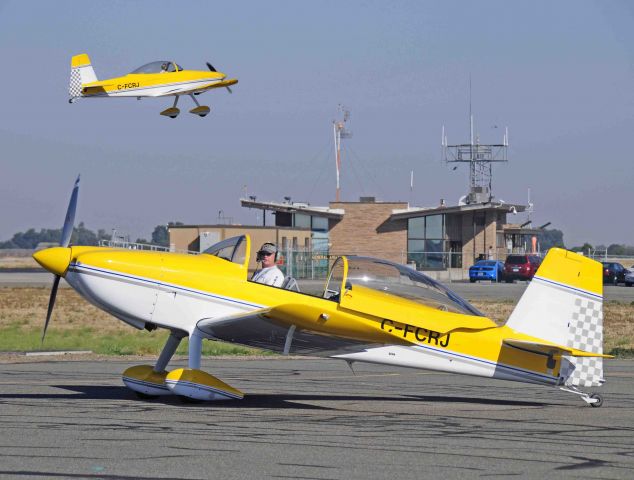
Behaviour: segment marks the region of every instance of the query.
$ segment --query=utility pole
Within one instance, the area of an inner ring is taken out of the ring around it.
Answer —
[[[338,109],[342,116],[342,120],[337,120],[333,121],[333,128],[335,147],[336,173],[336,202],[340,202],[340,180],[341,158],[341,140],[352,137],[352,132],[345,128],[350,117],[350,113],[343,105],[339,104]]]

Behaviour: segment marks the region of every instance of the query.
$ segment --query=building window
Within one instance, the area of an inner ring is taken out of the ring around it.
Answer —
[[[294,216],[294,227],[299,228],[303,228],[310,229],[311,227],[311,217],[310,215],[295,213]]]
[[[443,219],[444,215],[433,215],[431,216],[425,217],[425,238],[436,239],[444,239]]]
[[[312,216],[312,230],[315,231],[328,231],[328,218],[324,217]]]
[[[328,255],[328,246],[329,238],[327,232],[319,232],[315,231],[311,233],[312,239],[312,248],[313,252],[320,254]]]
[[[445,215],[431,215],[429,216],[412,218],[408,219],[408,247],[407,260],[408,264],[415,263],[417,269],[442,269],[447,267],[447,260],[445,250]]]
[[[412,218],[408,219],[408,238],[418,238],[422,239],[425,238],[425,217],[420,217],[416,218]]]

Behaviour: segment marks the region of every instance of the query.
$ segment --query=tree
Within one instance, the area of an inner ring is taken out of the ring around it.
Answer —
[[[566,248],[563,239],[563,231],[556,229],[544,229],[540,236],[540,242],[541,250],[545,251],[553,247]]]
[[[164,225],[159,225],[154,228],[151,238],[152,240],[152,244],[168,247],[169,246],[169,242],[168,227]]]
[[[622,256],[629,256],[634,255],[634,247],[626,245],[616,244],[612,244],[607,248],[607,252],[609,255]]]
[[[571,248],[571,250],[576,252],[580,252],[587,255],[587,254],[593,250],[593,246],[587,242],[586,242],[581,246],[576,246]]]
[[[168,230],[170,226],[176,226],[183,225],[183,223],[178,221],[174,222],[168,222],[167,226],[165,225],[157,225],[152,233],[152,244],[169,247],[169,234]]]
[[[39,243],[59,243],[61,239],[62,229],[40,229],[39,233],[35,229],[31,228],[24,232],[19,232],[13,235],[12,239],[4,242],[0,242],[0,249],[12,248],[35,249]],[[71,244],[78,245],[98,245],[99,240],[104,239],[108,239],[111,237],[102,229],[98,230],[97,234],[86,228],[82,221],[74,229],[71,238]]]

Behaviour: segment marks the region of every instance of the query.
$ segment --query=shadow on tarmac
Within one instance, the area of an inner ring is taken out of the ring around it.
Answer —
[[[482,405],[522,407],[542,407],[550,405],[544,402],[455,396],[408,395],[400,396],[392,396],[309,394],[259,394],[245,395],[244,399],[240,401],[231,400],[208,402],[198,402],[170,395],[157,397],[140,398],[125,386],[55,385],[55,388],[67,390],[74,393],[48,393],[28,394],[16,393],[0,394],[0,401],[14,399],[31,399],[52,400],[56,399],[95,400],[135,400],[147,403],[166,404],[178,404],[189,407],[212,406],[218,408],[228,407],[245,409],[254,408],[330,410],[337,410],[339,408],[302,403],[302,401],[311,402],[365,402],[398,403],[418,401],[430,403],[458,404],[458,403]]]

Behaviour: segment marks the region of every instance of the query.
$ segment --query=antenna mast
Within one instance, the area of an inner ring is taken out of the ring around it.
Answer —
[[[502,144],[480,144],[479,135],[476,134],[474,140],[474,119],[471,109],[471,77],[469,83],[469,111],[470,133],[470,143],[449,145],[443,124],[441,143],[443,160],[447,163],[469,163],[469,192],[465,199],[467,204],[490,202],[493,197],[492,192],[492,163],[497,162],[507,162],[508,140],[508,128],[505,128]]]
[[[333,129],[335,145],[336,173],[336,202],[340,202],[340,179],[341,157],[341,140],[352,137],[352,132],[345,127],[350,117],[350,112],[342,104],[338,104],[338,110],[342,116],[342,120],[337,120],[333,121]]]

